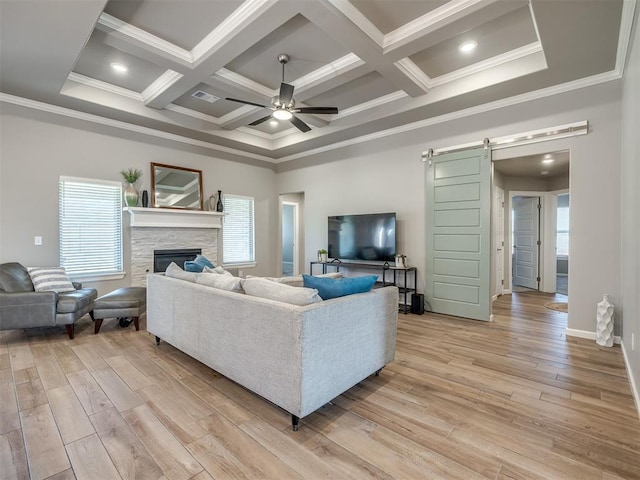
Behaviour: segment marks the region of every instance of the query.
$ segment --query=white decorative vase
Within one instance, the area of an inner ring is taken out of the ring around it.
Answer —
[[[601,346],[612,347],[613,345],[614,309],[614,305],[609,302],[608,295],[605,294],[602,301],[597,304],[597,312],[596,343]]]
[[[395,258],[395,264],[397,268],[406,268],[407,264],[406,263],[406,256],[397,255]]]
[[[127,187],[124,190],[124,196],[125,204],[129,207],[136,207],[138,203],[139,195],[137,190],[133,184],[129,183]]]
[[[320,261],[326,263],[328,260],[328,254],[324,253],[323,253],[321,254],[320,255]]]

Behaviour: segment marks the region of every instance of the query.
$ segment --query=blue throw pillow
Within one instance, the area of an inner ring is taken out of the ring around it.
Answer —
[[[184,261],[184,270],[190,272],[203,272],[204,267],[215,268],[215,265],[205,257],[199,254],[198,254],[193,261]]]
[[[323,300],[359,293],[363,293],[371,290],[377,279],[377,275],[371,275],[355,277],[336,278],[320,277],[316,277],[308,275],[303,275],[303,281],[304,287],[313,288],[317,289],[320,296]]]

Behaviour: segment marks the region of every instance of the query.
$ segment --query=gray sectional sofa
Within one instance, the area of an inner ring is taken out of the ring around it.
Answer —
[[[158,342],[162,339],[225,376],[277,405],[292,415],[293,429],[297,430],[299,420],[382,368],[394,359],[395,353],[398,307],[398,289],[393,286],[301,306],[224,290],[158,274],[147,276],[147,330],[156,336]]]

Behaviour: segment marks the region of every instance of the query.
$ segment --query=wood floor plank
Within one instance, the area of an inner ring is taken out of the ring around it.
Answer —
[[[29,475],[21,430],[14,430],[0,435],[0,477],[5,480],[27,480]]]
[[[27,458],[30,473],[32,480],[42,480],[68,469],[71,467],[53,415],[48,403],[20,412]]]
[[[47,390],[63,386],[68,385],[68,381],[55,356],[51,354],[49,355],[35,355],[34,360],[38,373],[39,377],[45,390]]]
[[[121,414],[169,479],[182,479],[187,480],[204,469],[160,421],[146,405],[142,405],[123,412]]]
[[[163,472],[133,431],[114,407],[94,414],[90,418],[100,438],[116,467],[121,477],[126,480],[155,480],[163,476]]]
[[[0,385],[0,434],[4,434],[16,430],[20,428],[20,423],[19,412],[15,387],[14,383],[5,383]]]
[[[89,419],[70,384],[47,391],[47,397],[63,441],[65,445],[95,433],[94,429]]]
[[[122,480],[109,456],[96,433],[91,435],[66,445],[66,450],[69,456],[75,475],[78,480]]]
[[[121,412],[143,404],[143,402],[137,394],[127,386],[125,382],[111,369],[104,369],[91,372],[91,374],[116,408]]]
[[[88,416],[101,411],[113,407],[112,403],[88,370],[81,370],[66,375],[75,393]]]
[[[101,356],[96,352],[92,345],[86,344],[81,344],[70,347],[74,353],[80,360],[86,369],[90,371],[98,370],[103,369],[108,367],[108,366]]]
[[[47,398],[42,383],[38,377],[27,382],[21,383],[16,385],[16,392],[18,400],[18,405],[20,410],[30,409],[37,406],[47,404]]]
[[[152,381],[138,370],[132,363],[121,355],[117,355],[106,359],[107,364],[113,369],[132,390],[136,390],[153,385]]]

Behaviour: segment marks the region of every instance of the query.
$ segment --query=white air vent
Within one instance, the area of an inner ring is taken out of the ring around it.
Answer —
[[[217,97],[204,91],[200,90],[198,90],[192,94],[192,97],[194,97],[210,103],[214,103],[215,101],[219,100],[219,97]]]

